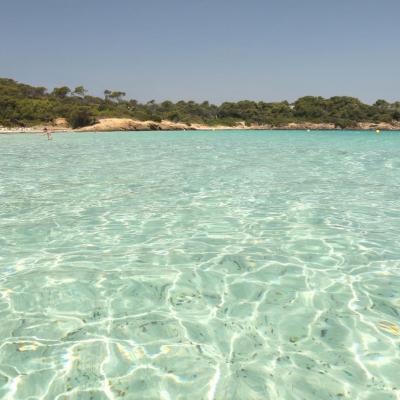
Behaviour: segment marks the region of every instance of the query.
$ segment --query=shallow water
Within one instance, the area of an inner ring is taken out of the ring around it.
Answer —
[[[56,134],[53,142],[36,135],[0,135],[0,399],[238,399],[305,400],[344,399],[392,400],[400,398],[400,133],[314,132],[172,132],[160,133]]]

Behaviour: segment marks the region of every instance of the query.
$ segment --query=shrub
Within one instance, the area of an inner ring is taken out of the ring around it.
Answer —
[[[86,126],[93,125],[96,121],[95,119],[88,108],[81,107],[83,108],[81,108],[76,109],[72,110],[67,118],[68,122],[73,129],[74,129]]]

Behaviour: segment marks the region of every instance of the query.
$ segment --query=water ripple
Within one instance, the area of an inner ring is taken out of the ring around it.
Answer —
[[[400,245],[397,238],[400,227],[400,136],[396,134],[334,133],[247,132],[239,133],[169,133],[57,134],[51,143],[35,135],[0,136],[0,354],[0,398],[9,399],[242,399],[330,399],[391,400],[400,399]]]

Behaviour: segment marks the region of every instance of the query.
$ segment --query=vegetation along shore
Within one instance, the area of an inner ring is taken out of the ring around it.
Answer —
[[[95,131],[172,130],[239,129],[286,129],[290,130],[305,129],[331,130],[340,129],[371,130],[375,129],[390,130],[400,130],[400,101],[392,103],[379,99],[373,105],[368,105],[353,97],[338,96],[327,99],[321,97],[305,96],[292,103],[286,101],[278,102],[249,101],[225,102],[219,105],[213,105],[206,101],[199,103],[192,101],[165,101],[158,103],[153,100],[143,104],[135,100],[125,98],[125,92],[119,91],[105,90],[102,98],[89,95],[83,86],[79,86],[72,90],[66,86],[55,88],[50,91],[43,87],[37,87],[17,82],[7,78],[0,78],[0,133],[17,132],[41,132],[44,126],[52,126],[55,131]]]

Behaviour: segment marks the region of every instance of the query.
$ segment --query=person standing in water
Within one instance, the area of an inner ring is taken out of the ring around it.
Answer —
[[[52,140],[52,134],[54,132],[46,127],[43,129],[44,133],[42,134],[46,134],[48,139],[48,140]]]

